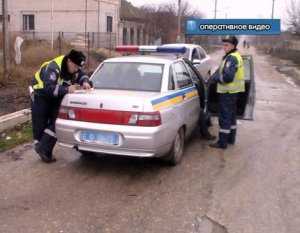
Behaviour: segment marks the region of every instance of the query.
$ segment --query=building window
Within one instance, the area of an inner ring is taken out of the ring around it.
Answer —
[[[112,32],[112,28],[113,18],[112,16],[107,16],[107,32]]]
[[[35,26],[34,15],[23,15],[23,30],[26,31],[31,31],[35,30]]]
[[[140,45],[140,36],[141,30],[139,29],[137,29],[137,44]]]
[[[127,40],[128,42],[127,37],[127,28],[123,28],[123,45],[127,45]]]
[[[134,29],[132,28],[130,28],[130,44],[133,45],[134,43]]]
[[[143,29],[143,44],[147,44],[146,37],[146,31],[147,30]]]

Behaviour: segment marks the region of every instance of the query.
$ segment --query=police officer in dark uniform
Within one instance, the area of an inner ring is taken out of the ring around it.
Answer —
[[[52,154],[53,149],[56,143],[55,124],[61,102],[64,96],[68,93],[72,93],[81,86],[84,89],[89,89],[91,85],[89,78],[81,69],[85,63],[86,58],[82,52],[74,50],[72,50],[66,55],[60,56],[50,61],[43,63],[39,70],[35,74],[30,87],[32,103],[32,119],[33,135],[35,146],[35,150],[44,162],[52,162],[56,161]]]
[[[214,75],[214,80],[217,81],[217,92],[219,95],[219,138],[217,142],[210,145],[210,146],[215,148],[226,149],[228,144],[234,144],[236,135],[237,125],[236,115],[237,105],[237,101],[238,93],[245,91],[244,70],[243,60],[240,54],[237,50],[238,39],[234,36],[227,36],[222,39],[225,55],[222,60],[221,65],[219,68],[218,75]]]

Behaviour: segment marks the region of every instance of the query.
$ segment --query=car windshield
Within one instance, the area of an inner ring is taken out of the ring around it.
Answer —
[[[126,90],[147,91],[160,92],[161,88],[161,84],[164,65],[160,64],[138,63],[128,62],[106,62],[108,63],[103,63],[102,67],[94,75],[92,80],[95,89],[111,89]]]

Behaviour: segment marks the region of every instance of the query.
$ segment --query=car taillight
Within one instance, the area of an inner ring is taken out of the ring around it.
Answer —
[[[91,122],[97,123],[110,124],[128,125],[137,126],[141,126],[150,127],[157,126],[161,125],[161,117],[160,112],[140,112],[118,111],[114,110],[92,109],[77,108],[71,107],[61,106],[59,112],[58,118],[71,120]]]
[[[155,112],[151,113],[139,113],[137,123],[138,126],[157,126],[161,125],[161,117],[159,112]]]
[[[61,106],[59,110],[58,118],[64,119],[68,119],[68,112],[69,108],[64,106]]]

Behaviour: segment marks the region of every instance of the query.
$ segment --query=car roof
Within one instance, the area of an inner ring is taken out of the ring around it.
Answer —
[[[114,62],[125,62],[144,63],[163,64],[170,64],[179,59],[175,56],[167,55],[132,55],[128,56],[124,56],[111,58],[107,59],[104,61],[105,63]]]

